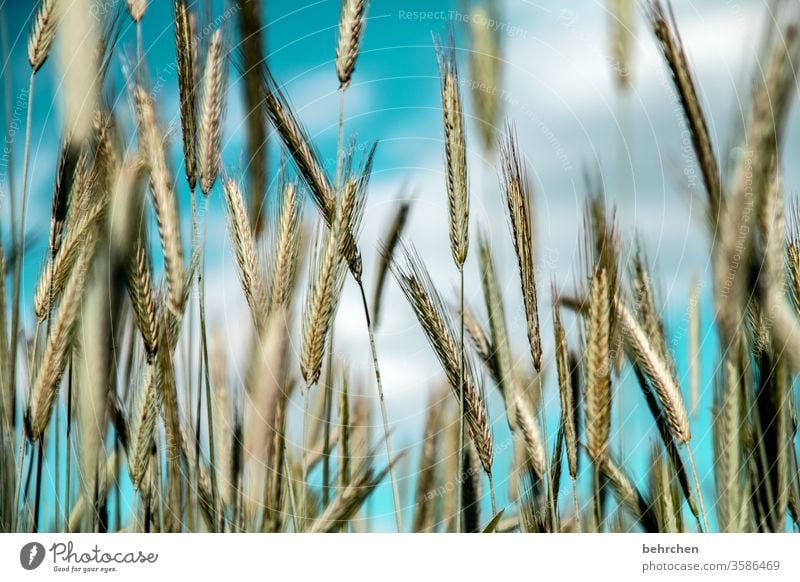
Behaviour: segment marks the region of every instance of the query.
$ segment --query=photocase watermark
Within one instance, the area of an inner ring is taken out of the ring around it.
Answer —
[[[30,542],[23,546],[20,552],[20,565],[26,570],[34,570],[40,566],[44,560],[46,555],[45,549],[43,545],[37,542]]]
[[[509,37],[528,38],[529,31],[521,26],[493,18],[484,12],[477,11],[473,13],[456,10],[439,10],[417,11],[399,10],[396,17],[400,20],[423,22],[424,21],[440,21],[457,22],[482,26],[489,30]]]
[[[27,570],[34,570],[42,566],[48,556],[50,557],[53,571],[61,573],[112,573],[117,572],[120,565],[146,565],[156,563],[159,557],[159,553],[145,552],[141,550],[125,551],[105,551],[98,544],[87,550],[77,549],[71,540],[65,543],[56,541],[48,550],[41,543],[35,542],[26,543],[21,549],[19,558],[21,567]]]

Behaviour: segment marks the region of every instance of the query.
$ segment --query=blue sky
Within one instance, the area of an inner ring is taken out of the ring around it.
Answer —
[[[703,228],[703,192],[688,185],[682,173],[696,163],[683,150],[681,117],[651,34],[638,16],[634,33],[634,87],[624,100],[614,90],[609,62],[607,2],[600,0],[503,1],[500,32],[504,43],[504,117],[515,123],[536,191],[536,236],[541,259],[540,296],[550,304],[546,288],[551,276],[564,288],[573,286],[584,192],[583,173],[586,168],[599,173],[609,198],[618,202],[622,238],[629,244],[635,233],[641,237],[661,279],[659,288],[670,330],[684,329],[691,278],[708,281],[708,241]],[[462,75],[468,75],[465,27],[459,16],[463,3],[435,0],[373,0],[353,82],[346,98],[346,132],[362,142],[380,139],[362,237],[367,283],[371,284],[376,242],[380,240],[401,186],[407,183],[416,196],[408,230],[440,289],[450,298],[458,277],[448,249],[438,77],[432,35],[455,29]],[[337,82],[334,60],[339,0],[270,0],[266,11],[268,52],[271,66],[333,172],[336,148]],[[748,109],[747,67],[756,56],[757,36],[766,11],[766,0],[675,0],[675,10],[719,152]],[[439,385],[441,372],[399,290],[390,284],[378,342],[391,422],[396,425],[396,449],[418,445],[429,391]],[[479,226],[489,231],[506,295],[511,341],[523,366],[527,365],[524,320],[493,160],[485,158],[471,123],[469,135],[473,233]],[[219,186],[209,199],[209,321],[241,364],[246,348],[249,320],[232,259],[228,252]],[[60,121],[55,60],[51,58],[37,77],[32,134],[29,233],[46,237]],[[142,27],[149,77],[163,86],[160,114],[165,125],[178,119],[170,1],[151,0]],[[11,80],[11,121],[25,118],[14,107],[29,78],[24,46],[30,25],[28,3],[0,0],[6,15],[11,58],[1,69]],[[367,382],[370,367],[359,296],[348,282],[337,322],[337,345],[353,370]],[[232,78],[223,140],[225,169],[234,176],[244,166],[241,85]],[[625,400],[620,413],[626,435],[636,436],[638,462],[648,450],[650,418],[646,413],[629,415],[643,403],[637,395]],[[712,369],[704,366],[704,396],[695,437],[700,459],[708,460]],[[468,265],[466,299],[471,305],[483,305],[474,255]],[[556,427],[558,396],[551,378],[546,395],[551,441]],[[124,16],[121,45],[131,55],[135,50],[135,30]],[[499,400],[490,388],[498,442],[506,431]],[[23,284],[29,293],[38,277],[38,260],[28,260]],[[14,173],[20,180],[23,131],[17,120]],[[786,192],[795,192],[800,170],[790,163],[786,168]],[[799,154],[798,131],[786,132],[787,157]],[[717,349],[714,336],[705,338],[704,358],[710,365]],[[7,195],[4,189],[1,210],[4,236],[8,231]],[[711,317],[707,285],[702,304],[706,323]],[[230,39],[235,31],[235,19],[221,17]],[[386,507],[388,489],[379,490],[378,514]],[[179,135],[174,135],[175,168],[180,168]],[[183,206],[188,208],[188,188],[178,179]],[[0,164],[0,187],[8,183],[8,167]],[[212,15],[225,15],[223,2],[214,1]],[[105,0],[104,7],[123,6],[124,0]],[[675,350],[682,372],[686,350]],[[550,330],[549,310],[544,310],[542,326]],[[621,381],[622,390],[636,390],[629,380]],[[120,77],[116,79],[116,92],[124,92]],[[129,116],[121,115],[122,123],[132,128]],[[548,358],[550,343],[548,332],[544,350]],[[790,127],[798,126],[795,110]]]

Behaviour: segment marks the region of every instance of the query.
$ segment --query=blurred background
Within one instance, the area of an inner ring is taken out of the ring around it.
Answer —
[[[588,175],[616,205],[624,259],[640,240],[658,278],[657,288],[681,379],[686,380],[687,311],[694,281],[699,282],[703,360],[698,418],[692,435],[699,466],[711,466],[710,409],[717,342],[711,331],[709,236],[703,223],[705,192],[676,95],[638,3],[621,0],[522,0],[487,2],[431,0],[372,0],[361,52],[346,102],[345,131],[359,150],[379,139],[361,239],[366,283],[371,287],[379,243],[398,200],[413,199],[407,230],[445,297],[455,301],[458,277],[449,251],[440,100],[434,37],[454,34],[467,110],[472,234],[483,228],[491,238],[506,299],[509,330],[520,367],[530,366],[514,256],[490,142],[507,122],[515,125],[535,192],[535,232],[538,272],[545,359],[552,362],[549,281],[568,292],[581,275],[579,253]],[[760,33],[780,3],[766,0],[674,0],[674,10],[723,165],[737,156],[734,144],[748,109],[751,75],[760,62]],[[334,58],[340,1],[264,0],[264,36],[271,69],[312,136],[331,174],[336,164],[338,89]],[[395,450],[412,450],[399,467],[404,503],[412,504],[416,461],[428,397],[443,384],[442,371],[399,289],[390,281],[377,338]],[[32,125],[28,250],[23,277],[23,297],[31,298],[46,246],[61,119],[58,72],[52,58],[38,76]],[[25,47],[34,9],[32,2],[2,0],[3,155],[0,159],[0,215],[7,249],[9,185],[19,186],[29,70]],[[245,358],[251,324],[226,235],[224,202],[218,184],[208,200],[207,306],[209,327],[236,360]],[[174,167],[181,165],[180,130],[171,2],[150,0],[141,28],[146,65],[164,124],[171,128]],[[358,289],[348,280],[336,323],[336,351],[363,382],[357,389],[377,404]],[[626,437],[627,464],[641,480],[652,438],[651,421],[634,381],[623,377],[618,389],[631,395],[620,397],[613,442]],[[233,65],[223,139],[224,170],[232,176],[241,176],[247,164],[243,120],[243,86]],[[497,43],[498,76],[489,87],[469,64],[476,39],[489,32]],[[371,499],[373,528],[392,530],[390,487],[385,483]],[[205,2],[210,22],[228,28],[228,38],[236,39],[236,2]],[[132,135],[134,127],[120,62],[111,64],[123,127]],[[551,442],[557,428],[558,400],[554,371],[549,369],[544,396]],[[495,387],[486,385],[498,444],[509,435]],[[476,104],[476,91],[492,91],[501,112],[487,127]],[[468,261],[466,303],[476,306],[483,304],[476,260]],[[120,44],[128,55],[135,54],[136,30],[123,13]],[[786,157],[800,156],[796,109],[786,135]],[[269,154],[272,197],[281,153],[273,135]],[[787,162],[785,189],[791,196],[797,189],[800,167]],[[185,232],[188,241],[189,188],[178,178]],[[124,0],[99,0],[98,17],[124,8]],[[511,459],[508,452],[497,454],[498,475],[507,475]],[[495,482],[502,507],[510,482]],[[710,474],[700,476],[710,496],[715,485]],[[568,317],[573,348],[577,346],[576,323]],[[241,385],[242,367],[233,366],[234,387]],[[32,313],[24,313],[26,329],[32,329]],[[308,211],[306,221],[316,220],[316,211]]]

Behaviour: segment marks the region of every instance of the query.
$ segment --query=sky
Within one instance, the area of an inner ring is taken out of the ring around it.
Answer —
[[[552,277],[561,289],[572,290],[576,276],[587,171],[599,177],[608,198],[616,203],[625,256],[638,236],[654,266],[666,322],[676,346],[679,374],[685,375],[686,312],[693,279],[703,283],[703,393],[695,438],[699,458],[708,460],[711,448],[709,428],[715,338],[710,330],[709,241],[703,225],[703,187],[688,176],[698,168],[686,142],[680,109],[653,38],[638,10],[633,28],[633,88],[624,96],[615,90],[611,66],[608,2],[600,0],[516,0],[501,2],[501,16],[491,25],[503,41],[502,119],[515,125],[535,190],[535,235],[539,258],[539,299],[549,306],[549,282]],[[447,300],[454,300],[458,276],[449,252],[439,86],[433,37],[454,31],[462,78],[469,82],[467,23],[464,2],[437,0],[373,0],[352,84],[346,95],[345,130],[359,145],[379,140],[361,238],[366,283],[370,289],[377,259],[376,248],[399,197],[414,197],[407,231]],[[750,69],[758,55],[758,35],[769,10],[767,0],[675,0],[674,9],[722,160],[736,159],[731,139],[748,110]],[[337,137],[338,84],[334,62],[339,0],[270,0],[266,7],[266,41],[270,66],[317,146],[328,169],[334,171]],[[419,445],[428,395],[442,383],[442,372],[400,291],[392,282],[387,289],[377,343],[396,450]],[[512,347],[524,366],[528,366],[524,316],[494,158],[480,147],[470,94],[466,92],[473,252],[468,262],[465,294],[468,305],[483,306],[473,235],[481,228],[490,236],[504,293]],[[239,383],[247,350],[249,318],[226,235],[224,202],[218,184],[208,199],[208,321],[232,354]],[[58,71],[52,58],[37,76],[32,124],[31,185],[28,232],[38,238],[38,253],[46,240],[61,111],[58,96]],[[14,163],[0,162],[1,212],[5,247],[8,229],[7,186],[11,175],[19,184],[28,74],[25,46],[31,16],[28,2],[3,1],[10,58],[2,67],[3,80],[10,79],[5,133],[15,147]],[[179,126],[170,1],[151,0],[141,27],[148,74],[158,90],[163,125]],[[362,379],[367,397],[375,399],[367,339],[357,288],[348,281],[336,322],[337,355]],[[225,171],[236,177],[244,167],[241,86],[232,67],[223,143]],[[622,397],[618,412],[623,434],[637,437],[633,465],[640,466],[652,437],[647,414],[633,414],[642,404],[640,396]],[[213,19],[234,39],[236,5],[212,1]],[[553,378],[548,378],[545,397],[550,439],[558,425],[558,394]],[[507,433],[497,393],[489,386],[488,395],[498,443]],[[798,154],[797,111],[793,111],[785,145],[787,158]],[[125,14],[120,43],[127,55],[135,54],[136,34]],[[378,491],[376,523],[391,527],[385,486]],[[24,276],[24,290],[29,296],[38,278],[39,261],[28,260]],[[800,177],[797,165],[786,164],[786,192],[793,193]],[[97,5],[99,13],[121,9],[124,0],[106,0]],[[172,151],[176,168],[180,167],[180,135],[175,132]],[[188,211],[188,188],[178,179],[181,207]],[[132,120],[123,102],[121,123],[132,131]],[[125,98],[122,78],[117,74],[113,91]],[[551,330],[549,309],[542,309],[542,328]],[[545,335],[545,359],[552,356],[549,330]],[[635,392],[635,385],[623,378],[620,390]],[[567,319],[572,341],[577,341],[574,319]],[[502,501],[509,483],[496,483]],[[402,470],[413,474],[414,454]],[[271,160],[277,160],[277,146],[273,144]],[[309,204],[307,220],[317,216]]]

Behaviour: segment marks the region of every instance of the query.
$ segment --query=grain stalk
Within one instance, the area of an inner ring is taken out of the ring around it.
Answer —
[[[58,14],[56,8],[56,0],[41,0],[28,41],[28,59],[31,69],[29,81],[26,119],[25,142],[23,152],[23,171],[20,200],[19,217],[17,227],[16,250],[18,259],[15,263],[13,289],[11,337],[10,344],[10,365],[9,380],[13,387],[16,377],[16,356],[19,331],[21,276],[24,259],[26,214],[27,202],[31,128],[36,73],[43,65],[47,59],[55,37]]]
[[[467,257],[469,239],[468,235],[469,215],[469,189],[467,169],[467,155],[461,96],[454,42],[452,36],[447,47],[437,40],[437,57],[439,67],[445,149],[449,236],[452,257],[459,272],[460,329],[459,340],[460,353],[458,390],[459,415],[458,482],[462,479],[464,470],[465,404],[464,302],[464,267]],[[462,532],[463,508],[462,489],[457,487],[457,506],[456,529],[458,533]]]

